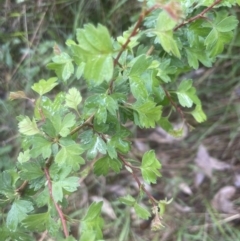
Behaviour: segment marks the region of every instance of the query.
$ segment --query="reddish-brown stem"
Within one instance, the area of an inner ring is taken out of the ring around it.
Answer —
[[[114,68],[117,65],[121,65],[119,64],[119,60],[122,54],[126,49],[131,40],[131,38],[138,34],[138,30],[142,22],[146,16],[154,10],[161,7],[161,5],[159,4],[157,4],[155,5],[149,9],[145,10],[142,11],[139,17],[137,22],[134,27],[133,30],[130,35],[127,39],[125,43],[122,45],[121,49],[118,54],[116,58],[114,60]],[[110,94],[112,92],[112,88],[114,80],[115,79],[112,79],[109,85],[109,90]]]
[[[18,195],[22,195],[25,190],[26,186],[27,188],[28,182],[29,181],[24,181],[20,187],[16,189],[16,193],[17,192],[20,194]]]
[[[184,115],[180,107],[178,107],[174,101],[172,99],[168,91],[163,87],[162,87],[167,97],[172,105],[176,110],[180,114],[183,121],[185,120]]]
[[[180,24],[174,28],[174,32],[175,31],[183,26],[192,22],[200,18],[203,18],[205,13],[211,10],[215,5],[219,4],[222,0],[216,0],[214,3],[202,11],[202,12],[195,16]]]
[[[139,189],[142,189],[146,194],[151,202],[154,207],[156,203],[156,201],[153,196],[152,196],[144,186],[144,184],[142,184],[134,171],[131,172],[131,173],[136,182],[137,182]],[[132,166],[126,162],[126,161],[123,156],[119,155],[118,154],[119,159],[123,162],[124,165],[129,167],[132,168]]]
[[[66,238],[69,236],[69,232],[68,232],[66,220],[62,211],[60,207],[56,201],[55,203],[55,201],[52,194],[52,184],[48,168],[45,168],[44,171],[45,174],[47,179],[49,192],[50,194],[50,196],[54,204],[60,218],[62,225],[64,234]]]
[[[78,126],[70,132],[70,135],[73,135],[74,134],[84,127],[85,126],[93,124],[92,123],[93,117],[94,119],[94,114],[92,114],[82,125]]]

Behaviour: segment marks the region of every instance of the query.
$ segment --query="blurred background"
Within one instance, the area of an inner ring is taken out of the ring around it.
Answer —
[[[173,138],[159,128],[148,130],[132,129],[133,133],[132,141],[134,145],[131,154],[133,158],[140,158],[143,153],[151,148],[155,149],[158,157],[162,163],[162,177],[156,185],[148,186],[148,190],[158,199],[172,198],[175,200],[169,206],[163,222],[165,228],[157,232],[151,231],[151,220],[144,222],[137,219],[132,210],[119,204],[117,197],[129,193],[135,197],[139,191],[137,185],[129,174],[124,171],[119,175],[114,174],[98,179],[92,174],[82,180],[81,188],[70,201],[72,205],[65,211],[74,219],[80,219],[83,214],[80,208],[88,206],[90,202],[104,200],[103,215],[106,223],[104,233],[107,241],[128,241],[132,240],[141,241],[155,240],[168,241],[189,241],[196,240],[217,241],[230,241],[240,240],[240,197],[239,193],[240,183],[240,34],[239,27],[235,32],[233,42],[225,47],[225,51],[221,54],[212,68],[201,67],[186,76],[193,79],[208,119],[205,123],[197,124],[190,116],[187,121],[193,128],[190,133],[187,127],[182,138]],[[13,167],[21,147],[21,143],[18,133],[16,116],[24,114],[32,115],[32,104],[23,100],[8,101],[9,91],[23,90],[29,97],[34,98],[34,94],[31,87],[34,82],[54,76],[53,72],[47,70],[46,64],[50,62],[53,55],[53,50],[56,45],[62,50],[66,49],[65,43],[66,39],[74,39],[76,29],[89,22],[96,24],[101,23],[106,26],[114,37],[121,35],[126,30],[137,20],[141,7],[140,3],[135,0],[24,0],[0,0],[0,150],[0,171]],[[83,80],[77,81],[72,80],[67,84],[60,85],[61,90],[65,90],[74,85],[83,92],[86,88]],[[80,224],[72,224],[72,234],[77,237]],[[240,11],[237,7],[229,10],[240,19]],[[179,125],[180,118],[173,116],[172,121],[175,126]],[[43,234],[36,234],[36,240],[40,240]],[[46,234],[43,240],[49,240]],[[142,205],[148,205],[144,200]]]

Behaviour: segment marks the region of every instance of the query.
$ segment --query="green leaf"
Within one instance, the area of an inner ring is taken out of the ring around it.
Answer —
[[[101,239],[102,239],[102,232],[101,230],[103,226],[103,221],[100,215],[101,214],[101,210],[103,203],[104,202],[97,202],[99,203],[93,202],[88,209],[86,214],[83,219],[81,223],[81,233],[83,233],[91,231],[95,233],[96,235],[96,240]]]
[[[77,190],[77,189],[80,185],[79,182],[79,178],[74,176],[70,176],[72,177],[68,177],[62,180],[61,179],[62,188],[67,191],[69,192],[73,192]]]
[[[59,64],[64,64],[70,61],[71,61],[71,57],[66,53],[62,52],[61,54],[57,55],[52,58],[53,62]]]
[[[193,103],[194,103],[197,105],[201,104],[200,100],[199,99],[196,94],[196,90],[193,86],[192,88],[192,80],[183,80],[180,84],[176,93],[180,104],[184,107],[188,107],[188,108],[192,107]]]
[[[63,189],[69,192],[73,192],[76,191],[79,186],[79,179],[78,177],[70,176],[72,177],[68,177],[62,180],[57,181],[53,181],[52,186],[52,191],[53,197],[56,202],[61,201],[62,201],[63,197]]]
[[[156,106],[156,103],[150,100],[146,100],[145,102],[140,101],[135,103],[133,106],[134,110],[137,112],[134,116],[134,122],[141,127],[145,127],[147,128],[151,127],[154,128],[156,123],[161,117],[162,111],[162,107],[160,106]]]
[[[78,145],[80,144],[71,144],[73,145],[63,146],[62,145],[62,149],[57,153],[55,160],[55,162],[59,164],[60,166],[67,165],[71,166],[74,170],[76,170],[80,167],[78,166],[85,163],[84,159],[79,155],[82,154],[84,150]]]
[[[107,95],[106,96],[104,100],[105,104],[105,105],[107,109],[112,115],[116,115],[116,110],[118,109],[118,105],[117,103],[111,96]]]
[[[179,51],[177,43],[174,38],[173,35],[173,31],[166,31],[164,32],[157,32],[156,34],[158,38],[158,39],[161,44],[163,48],[167,53],[171,53],[176,56],[176,57],[180,59],[181,57],[180,51]]]
[[[141,206],[137,203],[135,203],[133,207],[134,207],[135,213],[136,211],[137,216],[143,219],[149,219],[147,218],[151,217],[151,215],[148,210],[147,210]]]
[[[63,52],[59,55],[57,55],[52,59],[54,63],[48,64],[48,66],[50,69],[54,69],[58,75],[60,77],[65,81],[69,79],[73,73],[74,71],[74,67],[72,63],[72,58],[66,53]]]
[[[80,93],[77,89],[73,87],[74,88],[69,89],[68,93],[66,95],[66,102],[65,106],[72,108],[76,110],[77,110],[77,106],[79,105],[82,100],[81,94]]]
[[[70,62],[65,63],[65,64],[62,71],[62,79],[65,81],[69,79],[74,72],[74,67],[72,63],[73,62],[68,61]]]
[[[13,186],[13,179],[8,171],[2,171],[4,172],[0,173],[0,193],[4,195],[9,199],[11,200],[13,197],[14,199],[15,189]]]
[[[96,28],[91,24],[84,25],[84,29],[77,29],[77,35],[78,45],[72,43],[70,46],[78,57],[82,59],[85,64],[84,71],[84,77],[89,81],[93,80],[95,85],[101,84],[104,80],[109,81],[112,79],[113,73],[113,59],[112,57],[113,49],[110,36],[107,28],[99,24]]]
[[[19,155],[17,159],[19,163],[23,163],[29,161],[31,157],[30,156],[30,151],[28,148],[26,151],[22,152],[19,153]]]
[[[112,137],[108,142],[108,146],[111,146],[118,151],[124,154],[128,153],[131,147],[129,142],[125,140],[124,141],[118,133]],[[114,152],[111,148],[110,150],[110,154],[112,150],[113,151],[112,153],[114,156]],[[115,159],[117,157],[116,155]],[[108,149],[109,151],[109,148]]]
[[[151,63],[150,58],[149,60],[145,54],[143,54],[133,59],[130,64],[132,65],[132,66],[129,72],[129,76],[132,77],[138,77],[140,76],[147,70]]]
[[[20,121],[18,125],[19,129],[19,132],[25,135],[34,135],[40,133],[40,130],[38,128],[36,123],[34,119],[31,121],[29,117],[25,117],[22,121]]]
[[[57,78],[56,77],[52,77],[47,80],[42,79],[37,83],[35,83],[32,87],[32,89],[40,95],[42,96],[44,94],[49,92],[57,85],[59,84],[55,82],[57,81]]]
[[[144,83],[144,79],[141,76],[147,69],[150,65],[150,60],[146,58],[148,57],[145,55],[141,55],[131,61],[132,66],[129,73],[130,86],[133,96],[137,99],[141,98],[145,99],[148,97],[148,93],[146,87]]]
[[[22,200],[18,200],[14,201],[8,213],[6,221],[8,229],[12,231],[16,231],[18,225],[21,221],[27,217],[27,213],[33,211],[33,207],[31,202],[30,201]]]
[[[119,173],[122,166],[121,162],[120,161],[116,159],[111,159],[108,155],[101,158],[94,163],[94,173],[98,176],[102,175],[106,176],[109,172],[109,170],[110,168],[114,170],[117,173]]]
[[[161,165],[160,163],[156,158],[155,154],[153,150],[150,150],[144,154],[142,159],[141,170],[143,178],[146,182],[150,184],[151,183],[156,183],[157,177],[160,177],[161,175],[159,171],[160,167],[161,169]]]
[[[136,200],[130,195],[128,195],[124,197],[120,197],[119,200],[121,202],[128,206],[133,206],[136,202]]]
[[[85,231],[81,236],[80,240],[78,241],[96,241],[96,236],[95,232],[91,231]]]
[[[173,30],[177,23],[166,11],[161,11],[159,15],[158,16],[156,24],[156,29],[159,31],[164,31],[162,32],[166,31]]]
[[[196,105],[195,109],[191,112],[191,113],[197,122],[201,123],[202,122],[206,121],[207,118],[205,114],[202,109],[202,106],[200,105]]]
[[[95,219],[100,216],[101,212],[101,208],[102,208],[103,203],[102,201],[97,203],[95,202],[93,202],[89,207],[86,214],[82,220],[83,221],[91,221]]]
[[[98,151],[103,154],[106,154],[106,150],[107,148],[106,144],[100,137],[95,135],[96,136],[92,139],[91,146],[88,150],[87,155],[87,157],[91,159],[95,158],[98,152]]]
[[[47,213],[42,213],[29,215],[20,223],[28,230],[36,232],[41,232],[45,231],[48,227],[49,226],[50,216],[49,212],[45,212]]]
[[[178,99],[180,104],[184,107],[188,107],[188,108],[192,107],[193,103],[193,102],[189,96],[188,97],[187,93],[181,92],[177,92]]]
[[[70,128],[74,126],[76,122],[75,119],[75,115],[72,113],[67,113],[69,114],[65,115],[63,119],[61,119],[61,116],[57,114],[51,118],[51,120],[54,126],[57,133],[63,137],[66,137],[70,132]]]
[[[31,150],[30,153],[31,157],[35,158],[39,156],[41,154],[44,159],[50,157],[50,156],[52,152],[51,148],[52,144],[52,142],[48,141],[48,140],[41,136],[34,136],[34,138],[32,140],[33,145]]]
[[[40,166],[39,162],[27,162],[22,164],[21,167],[20,177],[24,180],[30,180],[38,178],[44,176],[44,173],[41,166]]]
[[[160,210],[159,214],[161,215],[159,216],[163,216],[165,212],[166,206],[170,204],[173,200],[172,197],[171,199],[167,201],[167,199],[163,200],[161,200],[158,202],[158,206]]]
[[[236,17],[234,16],[229,16],[225,18],[220,21],[216,26],[217,30],[220,32],[228,32],[233,30],[237,27],[238,23],[238,21]]]

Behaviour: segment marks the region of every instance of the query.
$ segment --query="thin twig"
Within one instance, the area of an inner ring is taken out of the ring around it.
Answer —
[[[174,28],[174,32],[175,31],[183,26],[192,22],[200,18],[203,18],[205,13],[206,13],[211,10],[211,9],[222,1],[223,0],[216,0],[214,3],[202,11],[202,12],[195,16],[187,20]]]
[[[48,233],[48,231],[44,231],[41,236],[39,240],[37,241],[44,241]]]
[[[156,9],[161,7],[161,5],[159,4],[157,4],[147,10],[144,9],[141,13],[131,33],[124,44],[122,45],[121,49],[118,54],[116,58],[114,60],[114,68],[116,65],[120,65],[119,62],[119,60],[122,54],[127,48],[127,47],[130,42],[132,37],[136,36],[138,32],[138,30],[142,22],[147,15]],[[110,94],[112,92],[112,88],[114,80],[115,79],[112,79],[109,85]]]
[[[180,107],[178,107],[174,101],[172,99],[168,91],[163,87],[162,87],[167,97],[176,110],[177,111],[179,112],[183,121],[185,121],[185,118],[183,113]]]
[[[16,189],[16,192],[19,193],[20,197],[22,195],[24,191],[28,184],[28,181],[24,181],[19,188]]]
[[[62,211],[60,207],[56,201],[55,203],[55,201],[52,194],[52,184],[48,168],[45,168],[44,170],[48,183],[48,187],[50,196],[54,204],[60,218],[62,225],[64,234],[66,238],[69,236],[69,232],[68,232],[66,220]]]
[[[144,184],[142,184],[134,171],[131,172],[131,173],[133,177],[137,183],[139,187],[139,189],[143,190],[145,192],[152,204],[152,206],[156,206],[154,205],[158,202],[155,199],[148,191],[145,187]],[[129,165],[126,161],[123,156],[119,155],[118,154],[119,159],[124,163],[124,165],[129,167],[132,168],[131,165]]]
[[[95,113],[91,115],[84,123],[79,126],[78,126],[71,131],[70,134],[71,135],[75,134],[76,133],[85,126],[93,124],[92,123],[92,121],[94,117]]]

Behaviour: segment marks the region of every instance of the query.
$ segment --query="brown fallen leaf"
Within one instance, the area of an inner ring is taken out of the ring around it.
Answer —
[[[190,196],[193,194],[191,189],[187,183],[183,182],[179,184],[179,189],[184,193]]]
[[[215,158],[210,156],[205,146],[204,145],[200,145],[198,149],[197,155],[194,161],[196,165],[199,169],[196,173],[195,176],[195,186],[198,187],[203,181],[205,176],[212,178],[212,174],[213,170],[217,170],[220,171],[228,169],[232,168],[231,167],[231,165],[225,162],[223,162]]]
[[[233,197],[236,192],[236,188],[233,186],[226,186],[222,188],[215,194],[215,195],[211,203],[213,208],[220,212],[229,213],[233,214],[238,212],[236,211],[233,203],[230,199]]]

